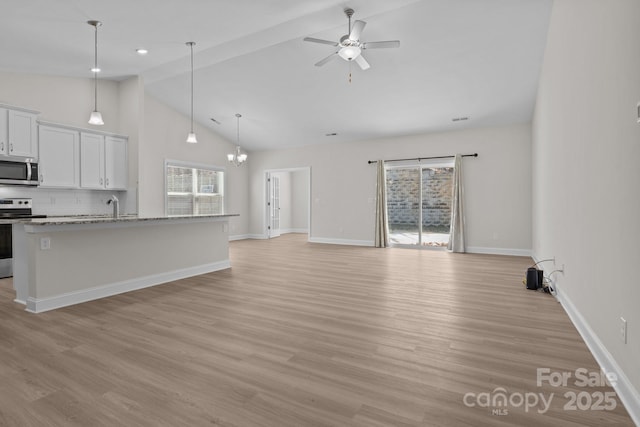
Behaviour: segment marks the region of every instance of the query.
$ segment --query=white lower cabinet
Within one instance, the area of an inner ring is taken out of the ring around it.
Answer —
[[[79,132],[69,129],[39,125],[39,173],[40,187],[51,188],[79,188],[80,184],[80,157]]]

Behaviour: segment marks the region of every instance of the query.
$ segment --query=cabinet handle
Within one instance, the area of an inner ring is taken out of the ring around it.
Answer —
[[[14,148],[13,147],[13,143],[10,143],[10,151],[13,152]]]
[[[4,151],[4,144],[5,146],[4,142],[1,142],[0,145],[0,151]]]
[[[110,179],[106,178],[106,186],[109,186],[109,180]]]
[[[44,181],[44,177],[42,173],[40,176],[40,183],[43,183]]]
[[[100,178],[100,185],[103,185],[103,178]]]

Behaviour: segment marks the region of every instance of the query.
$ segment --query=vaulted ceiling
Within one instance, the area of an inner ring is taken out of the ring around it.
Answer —
[[[241,144],[249,150],[274,149],[311,144],[356,140],[526,122],[531,119],[543,56],[552,0],[134,0],[9,0],[2,3],[0,18],[0,70],[92,78],[89,69],[93,61],[93,29],[85,21],[96,18],[104,23],[99,32],[100,78],[123,79],[136,74],[144,77],[146,91],[177,110],[189,115],[190,70],[188,41],[195,41],[195,89],[194,112],[196,121],[233,142],[236,137],[236,113],[242,114]],[[302,41],[305,36],[336,41],[347,32],[346,6],[356,10],[353,19],[367,21],[361,41],[401,40],[400,49],[367,49],[363,53],[372,67],[364,72],[357,65],[338,58],[319,68],[313,65],[336,50],[332,46]],[[134,52],[139,46],[150,50],[145,57]]]

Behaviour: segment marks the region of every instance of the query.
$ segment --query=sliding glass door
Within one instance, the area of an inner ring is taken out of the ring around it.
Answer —
[[[420,230],[420,170],[417,168],[394,168],[386,170],[387,206],[387,212],[389,231],[389,239],[392,244],[411,245],[419,245],[421,233]]]
[[[446,247],[449,239],[450,227],[453,176],[453,167],[448,164],[437,164],[435,165],[419,165],[388,167],[386,173],[387,207],[390,242],[395,245],[404,245],[426,247]]]

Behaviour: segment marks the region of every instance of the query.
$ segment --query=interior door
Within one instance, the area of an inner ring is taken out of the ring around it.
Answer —
[[[280,237],[280,180],[278,176],[271,174],[267,174],[267,205],[268,219],[267,234],[269,238]]]

